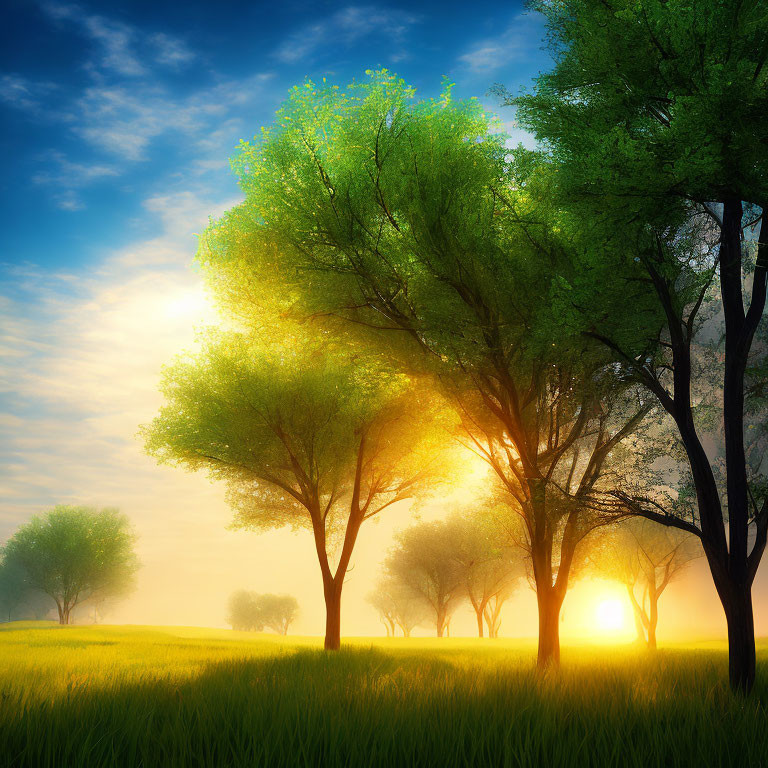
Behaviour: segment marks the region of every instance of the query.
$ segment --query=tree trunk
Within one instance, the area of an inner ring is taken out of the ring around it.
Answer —
[[[734,585],[731,590],[729,597],[724,602],[728,630],[729,650],[729,677],[731,688],[735,691],[746,694],[751,690],[755,679],[755,665],[756,661],[754,625],[751,591],[749,586],[741,587]]]
[[[437,637],[441,639],[444,635],[445,627],[445,621],[446,619],[445,612],[442,608],[437,610],[436,617],[436,629]]]
[[[551,667],[558,667],[560,662],[560,648],[559,627],[560,611],[562,603],[553,588],[540,587],[537,591],[537,597],[539,620],[539,630],[537,664],[540,671]]]
[[[654,588],[649,589],[649,611],[647,633],[647,646],[650,651],[655,651],[657,647],[656,632],[658,621],[658,594]]]
[[[476,609],[476,613],[478,630],[478,634],[479,638],[484,638],[484,627],[483,608],[478,608],[480,609]]]
[[[631,584],[626,584],[627,590],[633,610],[637,636],[637,641],[645,646],[647,642],[642,610],[636,598]]]
[[[341,595],[343,582],[343,577],[337,585],[333,579],[325,588],[326,618],[326,625],[324,647],[327,650],[338,650],[340,646]]]

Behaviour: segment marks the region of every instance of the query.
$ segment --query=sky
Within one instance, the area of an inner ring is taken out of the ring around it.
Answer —
[[[161,365],[195,342],[195,328],[217,321],[192,262],[198,234],[208,221],[242,199],[227,162],[239,143],[270,123],[290,87],[308,78],[345,84],[371,69],[390,68],[416,87],[418,96],[436,96],[444,76],[454,82],[456,97],[476,96],[502,119],[513,143],[533,141],[514,124],[514,113],[489,94],[495,83],[517,92],[549,65],[542,22],[516,2],[444,2],[352,4],[324,2],[151,2],[71,3],[5,0],[0,37],[0,233],[0,543],[31,516],[57,503],[119,506],[135,524],[141,568],[137,592],[109,617],[113,621],[223,626],[227,595],[236,588],[296,594],[302,607],[296,631],[317,635],[323,628],[322,591],[310,536],[287,531],[260,534],[231,531],[223,490],[201,476],[158,465],[143,454],[136,430],[151,419],[161,401],[156,389]],[[407,503],[362,531],[345,596],[343,631],[373,635],[383,629],[365,600],[394,532],[413,520]],[[686,576],[688,587],[667,598],[667,629],[690,627],[692,608],[699,607],[696,629],[703,637],[723,630],[701,562]],[[564,609],[564,633],[576,636],[590,625],[595,594],[615,596],[614,585],[579,585]],[[534,635],[534,597],[524,589],[511,604],[501,634]],[[439,499],[426,506],[421,517],[440,517],[456,499]],[[472,631],[472,616],[458,619],[454,631]]]

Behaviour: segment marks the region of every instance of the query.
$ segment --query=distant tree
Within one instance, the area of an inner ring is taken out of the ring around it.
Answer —
[[[26,582],[23,569],[19,565],[0,559],[0,621],[8,621],[24,619],[40,619],[46,616],[53,608],[54,604],[50,597],[42,592],[33,588]]]
[[[448,530],[448,541],[452,544],[444,555],[453,559],[457,565],[465,594],[476,615],[479,638],[484,636],[484,623],[487,618],[490,637],[497,636],[501,609],[504,603],[512,594],[514,583],[525,574],[521,550],[501,547],[493,525],[484,509],[453,514],[446,523]]]
[[[600,575],[617,581],[625,585],[633,609],[638,637],[649,649],[655,649],[657,644],[656,635],[658,620],[658,601],[669,583],[680,575],[693,559],[699,557],[702,553],[696,537],[678,529],[665,527],[643,518],[629,518],[606,532],[592,552],[590,560]]]
[[[438,638],[443,636],[447,631],[452,614],[460,604],[465,594],[461,570],[451,554],[453,543],[449,529],[444,521],[419,523],[408,528],[396,535],[396,543],[386,558],[384,565],[385,572],[403,587],[413,597],[417,598],[428,612],[435,625]]]
[[[369,595],[367,599],[372,606],[377,609],[387,632],[387,636],[394,636],[397,626],[402,632],[404,637],[409,637],[412,631],[425,618],[425,609],[423,603],[415,596],[400,581],[390,576],[384,575],[377,581],[376,588]]]
[[[264,623],[258,607],[256,593],[245,590],[239,590],[231,594],[228,603],[227,621],[235,631],[263,631]]]
[[[330,341],[284,338],[272,348],[243,334],[212,334],[199,354],[181,359],[166,370],[162,387],[167,403],[152,424],[144,429],[148,451],[162,462],[183,465],[191,470],[206,469],[213,478],[226,482],[237,527],[261,530],[286,526],[311,529],[322,576],[326,611],[325,649],[339,649],[342,590],[361,525],[396,503],[412,496],[430,484],[438,466],[434,432],[435,397],[400,374],[345,347],[330,348]]]
[[[127,518],[115,509],[106,508],[101,510],[85,507],[59,505],[49,512],[34,517],[7,541],[4,548],[4,563],[23,573],[24,583],[29,587],[43,592],[56,602],[60,624],[69,624],[73,608],[84,601],[101,596],[126,594],[133,586],[133,578],[138,566],[134,550],[135,538]]]
[[[263,594],[256,596],[255,602],[260,624],[269,628],[282,635],[287,635],[290,624],[294,621],[298,613],[298,603],[295,597],[288,595]]]

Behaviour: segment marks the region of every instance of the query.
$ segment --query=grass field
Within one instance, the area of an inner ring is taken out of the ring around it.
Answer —
[[[727,661],[724,646],[716,644],[662,649],[653,659],[630,648],[564,648],[562,670],[540,679],[533,673],[534,645],[504,640],[350,640],[339,653],[325,654],[316,638],[288,638],[213,630],[139,627],[59,627],[45,623],[0,624],[0,765],[69,768],[107,766],[452,766],[736,766],[752,768],[768,765],[768,681],[764,672],[768,645],[760,643],[756,692],[748,699],[733,698],[726,686]]]

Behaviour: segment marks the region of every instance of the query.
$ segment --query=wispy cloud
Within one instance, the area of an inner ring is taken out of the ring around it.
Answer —
[[[242,79],[225,81],[209,88],[204,88],[188,96],[176,97],[161,85],[148,83],[133,87],[121,86],[93,86],[86,89],[73,108],[73,130],[92,145],[127,161],[137,161],[145,158],[147,148],[153,140],[162,135],[182,134],[204,142],[222,128],[221,124],[232,120],[232,113],[259,99],[269,78],[267,74],[257,74]]]
[[[288,37],[278,48],[275,53],[276,58],[285,63],[293,63],[311,58],[321,50],[340,45],[348,47],[362,40],[377,36],[385,39],[397,46],[401,43],[409,28],[418,22],[418,17],[404,11],[373,6],[351,6],[338,11],[324,20],[307,25]],[[402,58],[402,52],[394,51],[393,56]]]
[[[103,178],[118,176],[119,172],[116,167],[105,164],[87,164],[70,161],[62,152],[54,150],[43,154],[41,160],[46,167],[33,175],[31,179],[33,183],[44,186],[50,189],[57,206],[62,210],[75,211],[83,209],[85,205],[80,198],[77,190]]]
[[[539,18],[529,13],[524,13],[516,16],[508,28],[499,35],[478,41],[465,53],[459,57],[459,62],[475,73],[491,73],[507,65],[513,61],[530,55],[540,47],[543,30],[543,23]]]
[[[78,5],[58,3],[44,3],[41,8],[54,21],[74,24],[88,38],[95,44],[98,53],[91,65],[101,70],[113,71],[123,76],[134,77],[146,75],[151,64],[177,67],[192,60],[195,56],[183,41],[163,33],[147,33],[134,26],[101,15],[89,14]]]
[[[0,100],[8,105],[21,110],[35,112],[40,110],[45,99],[56,87],[53,83],[36,81],[16,74],[5,74],[0,79]]]

